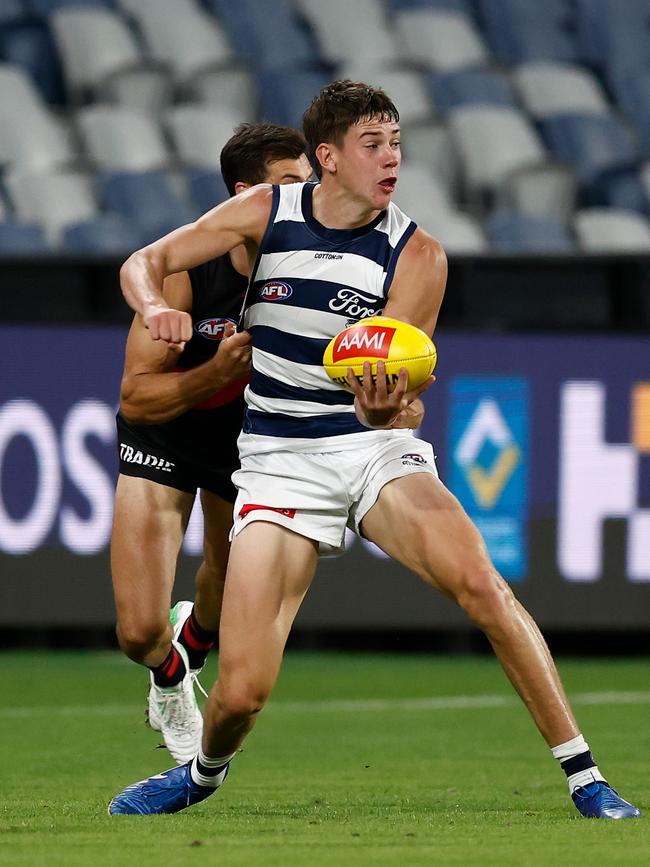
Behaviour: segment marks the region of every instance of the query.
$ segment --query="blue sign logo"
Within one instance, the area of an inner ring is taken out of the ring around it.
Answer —
[[[526,524],[528,509],[528,435],[529,413],[528,384],[524,378],[505,378],[457,377],[451,384],[449,485],[481,532],[496,568],[508,579],[515,580],[525,577],[527,570],[527,551]]]

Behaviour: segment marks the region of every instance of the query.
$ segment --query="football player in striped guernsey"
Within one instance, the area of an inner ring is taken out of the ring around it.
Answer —
[[[221,617],[219,671],[206,708],[202,747],[192,762],[128,787],[110,802],[110,813],[176,812],[211,795],[224,781],[235,753],[254,724],[275,683],[290,627],[312,580],[319,552],[342,548],[346,525],[363,535],[462,607],[489,639],[505,671],[566,774],[573,800],[582,815],[616,819],[640,815],[605,782],[574,719],[549,651],[535,623],[492,564],[478,530],[437,476],[431,445],[394,426],[395,419],[414,398],[403,369],[397,387],[389,394],[380,364],[375,382],[368,366],[353,395],[338,389],[322,368],[322,352],[331,338],[353,321],[383,313],[433,333],[445,289],[447,262],[440,244],[415,224],[392,201],[401,161],[399,115],[391,99],[380,89],[346,80],[325,87],[305,112],[303,127],[319,185],[257,186],[131,257],[123,266],[122,285],[126,298],[143,317],[153,335],[178,344],[190,336],[187,315],[170,309],[160,292],[165,278],[243,244],[248,251],[252,271],[242,323],[252,336],[252,366],[243,431],[239,439],[241,468],[233,478],[238,488],[232,544]]]

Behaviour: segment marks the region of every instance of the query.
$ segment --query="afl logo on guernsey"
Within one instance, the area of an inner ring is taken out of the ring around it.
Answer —
[[[286,299],[291,296],[293,290],[291,286],[283,282],[276,281],[274,282],[266,282],[259,290],[260,299],[267,301],[281,301]]]
[[[343,359],[365,356],[376,358],[388,358],[390,347],[395,332],[394,328],[379,326],[359,326],[343,332],[335,342],[332,352],[332,359],[335,363]]]
[[[210,340],[221,340],[224,335],[225,328],[228,323],[237,324],[234,320],[226,318],[211,318],[200,321],[194,325],[195,331],[201,336]]]

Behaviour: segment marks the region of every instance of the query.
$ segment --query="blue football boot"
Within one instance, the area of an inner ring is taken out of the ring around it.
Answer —
[[[598,781],[576,789],[571,797],[578,811],[586,818],[616,819],[637,818],[641,816],[641,812],[638,808],[621,798],[616,791],[603,781]]]
[[[192,779],[190,773],[191,762],[182,765],[130,785],[112,799],[108,807],[108,814],[148,815],[177,812],[201,801],[213,794],[216,788],[197,785]],[[221,782],[226,778],[229,768],[229,763],[220,774]]]

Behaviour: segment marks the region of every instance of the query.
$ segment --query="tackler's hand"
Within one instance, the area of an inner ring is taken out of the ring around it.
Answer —
[[[248,331],[237,332],[233,323],[228,323],[225,328],[224,334],[214,359],[215,369],[223,379],[224,384],[240,379],[250,372],[252,355],[251,336]]]
[[[189,313],[172,308],[156,306],[146,311],[143,315],[143,319],[145,326],[149,331],[152,340],[162,340],[168,343],[171,348],[181,352],[187,342],[192,338],[192,320]]]

